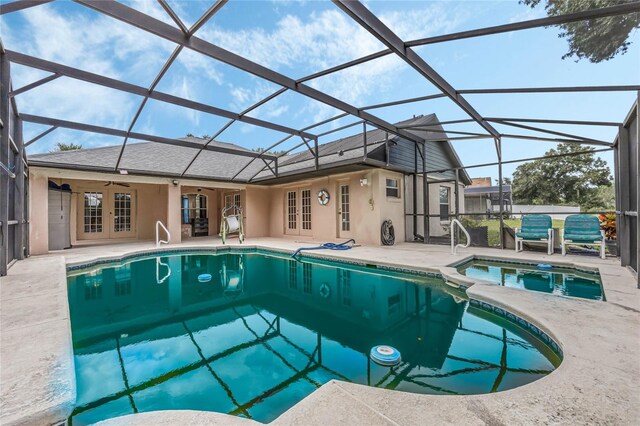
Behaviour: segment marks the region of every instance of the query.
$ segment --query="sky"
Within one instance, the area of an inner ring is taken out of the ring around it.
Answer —
[[[251,1],[231,0],[197,32],[196,36],[292,78],[297,79],[383,49],[383,45],[329,1]],[[640,33],[634,31],[628,53],[598,64],[561,58],[568,49],[567,40],[558,37],[559,27],[548,27],[415,47],[415,51],[456,89],[640,84]],[[0,35],[5,48],[139,85],[148,88],[176,45],[70,1],[60,0],[0,17]],[[532,9],[515,1],[365,1],[365,5],[405,41],[413,39],[544,17],[544,8]],[[275,84],[185,48],[155,90],[238,112],[281,88]],[[143,98],[115,90],[62,77],[15,97],[20,112],[127,130]],[[464,96],[484,117],[544,118],[574,120],[623,121],[637,96],[635,92],[468,95]],[[437,89],[402,60],[392,54],[306,83],[314,88],[359,107],[438,93]],[[167,137],[214,135],[229,120],[149,99],[132,131]],[[288,90],[248,115],[298,129],[342,113],[336,109]],[[436,113],[441,121],[469,118],[447,97],[368,111],[392,124],[419,114]],[[85,148],[123,144],[122,138],[58,129],[29,147],[28,154],[47,152],[58,142],[81,143]],[[236,122],[216,139],[249,148],[267,147],[286,136],[280,132]],[[466,140],[452,142],[465,166],[498,161],[492,140]],[[556,143],[503,138],[503,160],[541,156]],[[171,0],[167,1],[188,28],[213,4],[214,0]],[[546,125],[550,129],[613,142],[617,129],[609,127]],[[123,1],[132,8],[175,26],[175,24],[155,0]],[[44,72],[12,63],[12,82],[14,89],[49,75]],[[311,130],[316,134],[357,121],[353,116]],[[497,179],[497,166],[467,170],[472,177],[491,176]],[[446,130],[478,132],[482,130],[476,123],[445,126]],[[25,141],[45,130],[48,126],[25,124]],[[355,133],[357,127],[319,138],[321,144]],[[544,136],[539,133],[494,124],[500,132]],[[293,137],[279,148],[288,149],[301,142]],[[518,164],[504,165],[504,175],[509,177]],[[602,157],[613,167],[612,153],[604,153]]]

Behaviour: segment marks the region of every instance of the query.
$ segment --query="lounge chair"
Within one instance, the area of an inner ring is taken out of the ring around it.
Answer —
[[[587,214],[578,214],[568,216],[565,221],[564,228],[561,232],[561,243],[562,255],[566,255],[566,245],[593,246],[600,247],[600,257],[605,260],[605,236],[604,231],[600,229],[600,222],[596,216]]]
[[[522,228],[515,228],[515,251],[518,252],[523,250],[523,242],[543,242],[547,244],[547,252],[549,255],[553,254],[553,237],[552,220],[550,216],[546,215],[531,214],[523,216],[522,221]]]

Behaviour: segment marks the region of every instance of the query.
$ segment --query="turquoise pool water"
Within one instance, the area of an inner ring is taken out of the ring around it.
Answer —
[[[488,260],[475,259],[457,267],[458,272],[469,277],[478,278],[505,286],[535,291],[595,300],[603,300],[603,293],[599,273],[582,272],[574,269],[555,267],[544,269],[532,264],[511,263]]]
[[[69,272],[69,293],[77,382],[77,406],[71,418],[73,425],[83,425],[122,415],[153,410],[184,409],[217,411],[269,422],[329,380],[335,379],[409,392],[436,394],[473,394],[493,392],[518,387],[547,375],[559,364],[559,357],[537,338],[516,324],[468,303],[442,283],[440,279],[394,273],[359,266],[291,260],[283,256],[258,252],[230,252],[223,254],[183,254],[141,259],[85,270]],[[378,366],[367,359],[371,347],[385,343],[400,350],[403,362],[392,368]],[[200,282],[198,276],[205,273],[213,275],[210,282]]]

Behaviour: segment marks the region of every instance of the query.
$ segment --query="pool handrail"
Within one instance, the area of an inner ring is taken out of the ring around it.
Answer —
[[[454,218],[450,221],[451,244],[451,254],[456,256],[458,247],[468,248],[470,246],[471,240],[469,233],[459,220]],[[462,230],[466,237],[466,242],[464,245],[460,244],[455,244],[455,228],[456,224],[460,230]]]
[[[158,220],[156,223],[156,247],[160,247],[161,244],[169,244],[169,243],[171,239],[171,235],[169,231],[162,222]],[[160,226],[164,230],[167,235],[167,240],[160,240],[159,235],[159,228]]]

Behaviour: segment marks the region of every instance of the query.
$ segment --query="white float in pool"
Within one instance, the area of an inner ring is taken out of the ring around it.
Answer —
[[[212,280],[212,275],[210,274],[202,274],[198,276],[198,281],[202,283],[208,282]]]
[[[392,366],[396,365],[401,362],[401,355],[399,351],[393,347],[384,345],[379,345],[381,346],[376,346],[371,349],[370,356],[373,361],[380,365],[387,366]]]

